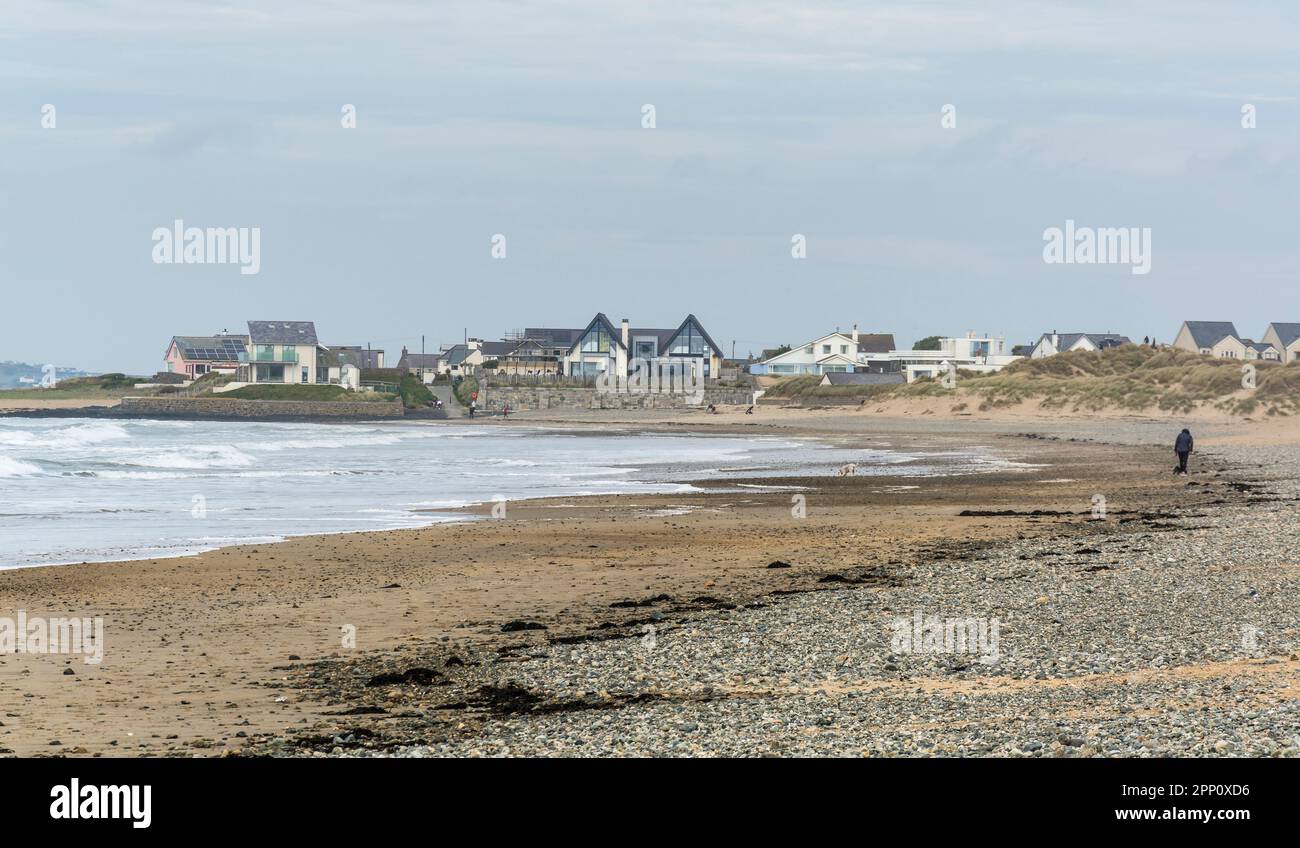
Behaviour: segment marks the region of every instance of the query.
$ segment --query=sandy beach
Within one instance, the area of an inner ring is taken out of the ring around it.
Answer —
[[[1294,751],[1295,555],[1294,534],[1271,532],[1294,514],[1297,432],[1284,422],[1204,424],[1192,477],[1171,477],[1166,422],[1137,418],[1026,420],[1007,415],[919,420],[836,409],[705,414],[569,415],[544,420],[564,426],[706,427],[816,436],[842,444],[882,436],[911,447],[987,446],[1035,466],[1027,470],[950,478],[816,477],[763,482],[798,489],[737,491],[735,484],[684,494],[514,502],[500,520],[481,507],[478,521],[410,530],[296,538],[278,544],[234,547],[182,558],[0,571],[0,610],[104,616],[107,636],[102,664],[54,656],[3,655],[0,747],[6,754],[75,756],[366,753],[413,754],[584,754],[926,753],[927,747],[889,747],[908,722],[840,725],[838,714],[816,716],[813,733],[782,720],[739,748],[730,710],[756,705],[798,717],[809,700],[909,711],[980,693],[981,707],[961,719],[971,729],[1024,720],[1024,698],[1074,716],[1086,691],[1194,680],[1213,709],[1241,711],[1243,697],[1214,695],[1247,680],[1252,705],[1285,705],[1281,750]],[[894,656],[888,645],[889,614],[915,606],[1002,614],[1005,648],[999,664],[952,671],[951,657]],[[1254,624],[1236,607],[1154,609],[1147,555],[1161,562],[1159,578],[1185,593],[1208,591],[1230,579],[1272,587]],[[1219,632],[1214,651],[1158,658],[1104,644],[1151,615],[1160,627]],[[776,661],[717,654],[771,636],[773,618],[783,618],[781,643],[816,647]],[[663,711],[693,711],[699,735],[642,732]],[[1051,630],[1053,599],[1067,596],[1088,628],[1068,637]],[[642,728],[563,741],[584,716]],[[1213,552],[1244,532],[1261,551],[1241,564],[1218,559]],[[1034,751],[1080,750],[1071,730],[1039,741]],[[936,713],[930,745],[951,744],[953,729]],[[1266,634],[1253,652],[1240,649],[1242,625]],[[1175,702],[1149,694],[1142,710],[1162,716]],[[822,630],[852,609],[855,633]],[[1068,657],[1080,653],[1111,658],[1081,665]],[[514,426],[544,419],[523,417],[483,426]],[[804,496],[805,516],[795,515],[792,491]],[[1095,516],[1096,494],[1105,493],[1105,517]],[[682,674],[716,666],[715,679]]]

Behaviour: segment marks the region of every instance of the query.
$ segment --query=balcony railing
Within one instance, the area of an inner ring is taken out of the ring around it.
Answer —
[[[260,351],[240,353],[239,362],[245,364],[251,363],[256,364],[298,364],[298,355],[296,351],[281,351],[280,353]]]

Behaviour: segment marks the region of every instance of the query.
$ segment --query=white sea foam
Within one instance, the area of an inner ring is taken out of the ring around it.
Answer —
[[[41,474],[41,468],[34,464],[13,459],[0,455],[0,478],[31,476]]]

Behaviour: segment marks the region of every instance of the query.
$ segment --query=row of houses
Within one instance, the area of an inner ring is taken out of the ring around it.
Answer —
[[[691,373],[696,379],[716,380],[721,372],[724,352],[694,315],[688,315],[674,328],[632,327],[626,318],[616,327],[604,313],[598,313],[582,328],[530,328],[512,333],[500,341],[469,339],[463,344],[446,346],[432,354],[412,353],[404,347],[396,367],[432,383],[440,375],[456,376],[482,367],[508,374],[592,377],[606,373],[631,375],[638,362],[671,365],[677,374]],[[238,384],[267,383],[317,384],[345,382],[344,373],[349,366],[359,370],[385,368],[385,352],[360,345],[327,345],[320,342],[313,321],[248,321],[248,333],[173,337],[164,356],[168,371],[191,381],[213,371],[233,375]]]
[[[483,369],[514,375],[551,375],[583,378],[612,374],[630,375],[639,363],[658,363],[706,381],[718,380],[724,366],[724,352],[695,315],[689,314],[673,328],[633,327],[625,317],[616,325],[603,313],[597,313],[585,326],[570,328],[532,327],[507,333],[498,342],[469,337],[464,343],[444,346],[436,353],[413,353],[403,347],[396,369],[421,375],[426,382]],[[836,330],[800,345],[764,351],[758,361],[746,364],[750,374],[768,378],[822,374],[828,384],[901,381],[941,375],[950,367],[979,372],[996,371],[1022,357],[1041,358],[1071,351],[1097,351],[1132,343],[1127,336],[1108,332],[1044,332],[1035,344],[1008,349],[1005,337],[968,332],[965,336],[940,338],[929,349],[899,349],[891,333],[861,333],[855,323],[849,331]],[[246,334],[221,333],[209,336],[173,336],[165,357],[168,371],[192,380],[211,372],[232,374],[238,384],[274,383],[311,384],[355,382],[361,370],[386,368],[384,351],[357,344],[322,344],[312,321],[248,321]],[[1270,323],[1259,341],[1242,337],[1230,321],[1185,321],[1171,346],[1214,357],[1291,362],[1300,357],[1300,323]]]
[[[574,377],[592,377],[606,373],[630,375],[638,362],[664,363],[691,368],[695,377],[715,381],[721,373],[724,352],[694,315],[689,313],[677,327],[664,328],[633,327],[625,317],[617,326],[603,313],[598,313],[582,328],[528,328],[508,333],[500,342],[472,338],[461,344],[447,346],[434,354],[416,354],[403,348],[397,367],[407,371],[421,373],[429,383],[441,375],[456,375],[480,368],[513,375],[552,375]]]
[[[1173,343],[1174,348],[1216,357],[1266,361],[1291,362],[1300,357],[1300,323],[1274,322],[1268,325],[1259,341],[1242,337],[1237,331],[1232,321],[1184,321]]]
[[[384,368],[384,352],[360,345],[325,345],[320,342],[313,321],[249,321],[247,334],[232,334],[227,331],[209,336],[173,336],[164,357],[168,372],[192,381],[209,373],[233,374],[237,383],[321,384],[349,382],[346,377],[350,369]]]
[[[1019,358],[1008,351],[1005,338],[968,332],[965,336],[939,338],[934,349],[900,349],[895,346],[894,335],[886,333],[861,334],[855,324],[850,332],[837,331],[795,347],[764,352],[764,358],[749,367],[750,373],[762,377],[777,377],[807,375],[829,375],[824,382],[831,385],[872,382],[889,382],[878,378],[836,378],[836,374],[895,374],[895,381],[911,381],[923,377],[933,377],[947,371],[949,365],[972,371],[996,371]]]

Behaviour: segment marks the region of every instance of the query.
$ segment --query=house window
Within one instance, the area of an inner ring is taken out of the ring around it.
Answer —
[[[598,327],[591,331],[584,337],[580,348],[582,352],[610,353],[612,341],[610,334],[602,328]]]
[[[846,354],[847,352],[848,346],[846,345],[840,345],[840,354]]]
[[[829,354],[831,351],[831,347],[828,343],[822,346],[822,352],[825,354]]]
[[[670,354],[681,355],[702,356],[705,352],[705,343],[703,335],[695,325],[691,322],[673,339],[670,349]]]
[[[309,383],[309,369],[306,365],[301,368],[301,378],[300,382],[304,384]]]
[[[814,353],[814,348],[811,344],[805,348],[805,354],[810,355]]]

